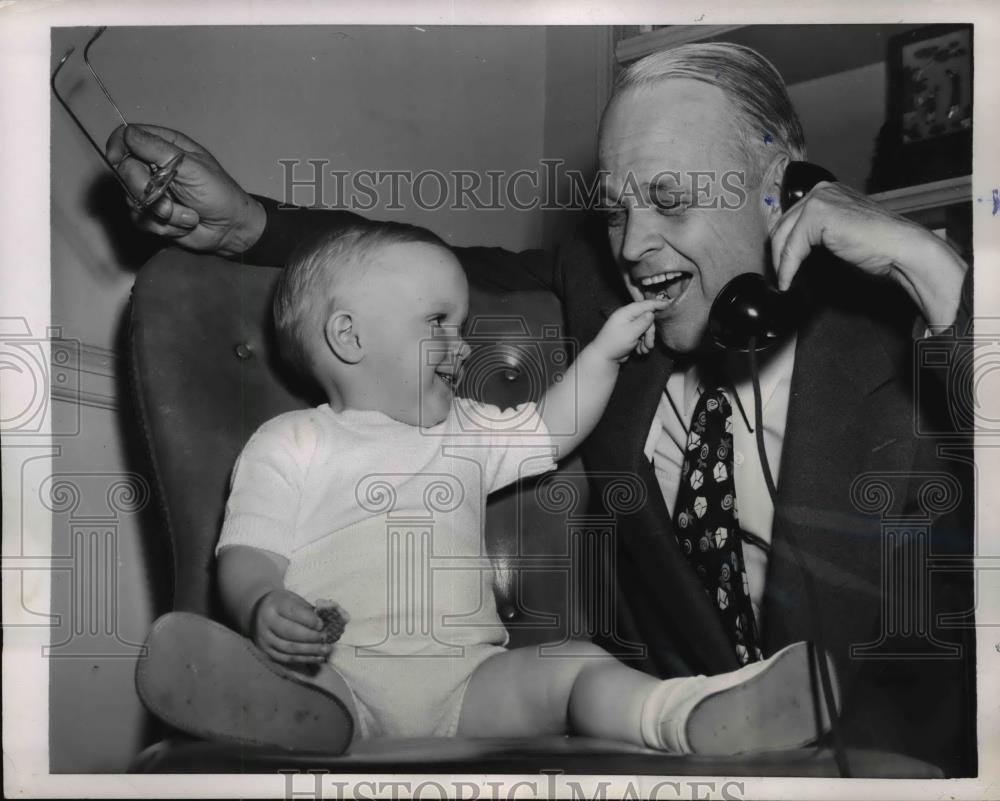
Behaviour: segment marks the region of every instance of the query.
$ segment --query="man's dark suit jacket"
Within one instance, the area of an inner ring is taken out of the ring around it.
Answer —
[[[972,622],[973,467],[969,438],[955,435],[945,406],[948,384],[935,375],[915,388],[913,323],[915,311],[906,296],[842,263],[808,267],[817,308],[799,328],[762,613],[765,656],[796,640],[816,640],[817,626],[835,659],[843,693],[843,726],[847,745],[902,752],[937,764],[950,776],[976,775],[974,632]],[[714,608],[680,550],[651,464],[643,457],[643,447],[673,362],[659,349],[645,358],[633,357],[623,367],[605,414],[581,449],[586,469],[596,474],[629,473],[646,484],[646,504],[617,520],[617,639],[645,645],[645,656],[631,664],[657,676],[723,672],[739,667]],[[629,300],[603,240],[575,242],[554,255],[539,250],[514,253],[497,248],[455,248],[473,284],[496,291],[549,288],[563,301],[567,334],[583,346],[596,336],[609,311]],[[302,243],[358,218],[347,212],[283,208],[261,197],[269,217],[264,235],[242,258],[248,263],[281,266]],[[820,607],[811,608],[801,570],[789,543],[795,539]],[[961,331],[971,304],[971,269],[957,328]],[[948,358],[955,356],[953,343],[939,336],[933,344]],[[951,431],[946,439],[918,435],[918,430]],[[939,444],[952,443],[950,459],[938,455]]]

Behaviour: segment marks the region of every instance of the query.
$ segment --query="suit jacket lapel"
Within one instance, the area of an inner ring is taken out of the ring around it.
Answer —
[[[826,647],[846,656],[846,649],[871,622],[861,618],[880,605],[881,538],[878,523],[860,513],[850,513],[852,483],[866,472],[907,464],[909,437],[890,435],[911,424],[908,419],[888,419],[879,399],[897,372],[876,328],[868,319],[827,309],[800,333],[793,372],[772,537],[762,614],[765,653],[771,653],[790,641],[815,638],[817,624],[822,625]],[[794,551],[793,543],[810,573],[820,609],[811,608]]]

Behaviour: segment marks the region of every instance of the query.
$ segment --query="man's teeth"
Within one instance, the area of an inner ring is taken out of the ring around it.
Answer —
[[[666,272],[655,275],[642,278],[640,282],[643,287],[676,279],[681,277],[686,274],[682,272]]]
[[[658,300],[675,300],[683,293],[691,278],[691,274],[681,271],[670,271],[644,277],[638,280],[645,297],[652,297]]]

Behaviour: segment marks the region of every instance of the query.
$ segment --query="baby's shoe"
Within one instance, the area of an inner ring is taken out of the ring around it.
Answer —
[[[176,611],[163,616],[154,623],[146,642],[148,653],[137,662],[136,685],[141,700],[150,712],[176,728],[200,738],[331,754],[344,753],[353,735],[353,719],[344,702],[332,693],[270,659],[249,640],[230,629],[203,616]]]
[[[642,734],[647,745],[676,753],[724,755],[746,752],[798,748],[813,742],[829,730],[831,723],[823,696],[816,651],[807,642],[797,642],[786,647],[765,660],[752,663],[730,673],[665,680],[653,693],[643,707]],[[839,692],[832,658],[826,654],[836,704],[840,707]]]

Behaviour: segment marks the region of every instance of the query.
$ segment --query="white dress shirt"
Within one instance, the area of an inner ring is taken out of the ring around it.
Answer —
[[[669,376],[646,442],[644,454],[652,463],[667,507],[673,517],[691,416],[703,387],[698,365],[676,371]],[[754,432],[754,405],[752,383],[748,373],[725,389],[732,407],[736,502],[740,528],[770,544],[774,509],[765,481]],[[796,341],[793,337],[771,353],[762,354],[759,364],[765,449],[776,486],[785,430]],[[743,549],[751,599],[759,630],[763,631],[761,608],[767,565],[767,553],[760,547],[744,541]]]

